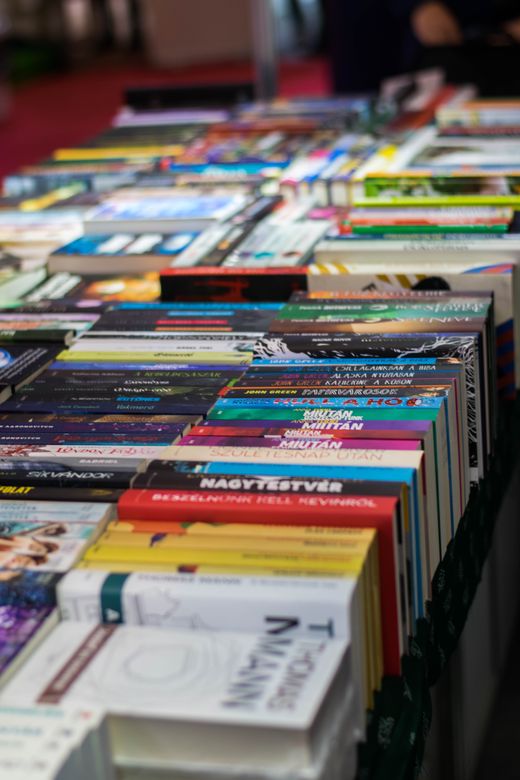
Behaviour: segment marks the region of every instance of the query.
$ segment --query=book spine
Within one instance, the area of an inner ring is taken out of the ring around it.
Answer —
[[[146,472],[136,474],[132,481],[132,489],[175,490],[202,490],[256,493],[290,493],[306,495],[322,494],[331,496],[344,495],[357,496],[356,484],[347,479],[309,478],[297,478],[273,476],[260,477],[255,475],[248,477],[238,475],[191,473],[175,469],[180,464],[173,462],[151,461]],[[390,485],[386,485],[386,494],[376,490],[374,483],[369,482],[370,495],[389,495]]]
[[[91,469],[73,469],[63,470],[58,467],[53,471],[52,463],[41,464],[35,463],[27,469],[0,469],[0,493],[11,494],[14,499],[17,494],[22,494],[26,487],[46,489],[78,488],[85,489],[98,488],[111,489],[124,489],[129,487],[135,474],[135,469],[116,471],[97,469],[94,463]]]
[[[74,336],[74,330],[56,329],[21,330],[13,329],[0,329],[0,343],[24,343],[28,342],[32,344],[42,342],[47,342],[61,344],[69,344]]]
[[[366,496],[270,494],[224,491],[216,493],[199,490],[162,490],[130,489],[124,493],[118,502],[118,516],[119,520],[202,522],[229,522],[247,524],[271,524],[328,526],[335,527],[344,525],[349,511],[359,517],[376,519],[393,505],[393,499],[382,500],[371,496]]]
[[[296,452],[264,448],[247,447],[209,446],[182,446],[174,445],[156,457],[177,461],[191,461],[261,463],[279,463],[283,464],[345,466],[353,465],[364,466],[377,465],[377,466],[418,468],[420,462],[419,453],[411,452],[394,452],[387,450],[352,449],[348,450]]]
[[[278,598],[273,598],[273,583],[267,578],[242,576],[224,577],[175,574],[167,575],[110,573],[106,571],[76,570],[64,576],[57,589],[58,606],[63,620],[72,620],[90,623],[122,624],[173,628],[189,616],[200,626],[211,630],[242,631],[282,636],[337,638],[349,637],[349,598],[351,590],[343,581],[328,580],[328,585],[323,589],[323,599],[310,601],[306,597],[307,588],[295,581],[294,586],[287,578],[277,584],[285,586]],[[151,595],[168,600],[174,599],[175,610],[162,612],[159,618]],[[334,598],[327,598],[327,591],[332,591]],[[306,585],[311,586],[313,581],[308,579]]]
[[[217,549],[203,550],[178,550],[171,548],[106,547],[101,544],[96,544],[87,550],[84,556],[84,560],[94,560],[107,564],[113,561],[145,563],[153,566],[155,562],[160,563],[187,565],[231,565],[250,566],[252,570],[272,566],[284,567],[289,571],[297,571],[301,568],[316,572],[327,570],[339,576],[359,576],[363,566],[366,550],[361,548],[350,553],[336,556],[313,553],[234,550],[229,551]]]
[[[188,435],[179,442],[179,446],[196,446],[263,447],[270,449],[301,451],[307,451],[355,449],[418,450],[418,442],[413,440],[389,439],[366,439],[356,440],[346,439],[301,437],[287,438],[269,436],[256,438],[244,436],[229,437],[225,436],[194,436]]]

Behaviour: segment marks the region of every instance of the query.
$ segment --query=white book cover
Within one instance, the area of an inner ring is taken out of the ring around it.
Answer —
[[[104,719],[103,710],[36,705],[27,707],[7,706],[0,706],[0,759],[21,754],[31,754],[36,755],[48,747],[66,757],[70,751],[76,748],[88,737],[90,732],[101,727]]]
[[[115,505],[106,503],[95,503],[60,501],[18,501],[0,500],[0,521],[34,522],[63,521],[74,523],[97,525],[108,520],[115,515]]]
[[[411,451],[367,450],[362,449],[354,450],[304,450],[298,451],[278,449],[232,446],[200,446],[192,445],[180,446],[176,445],[169,448],[167,459],[177,461],[213,461],[228,462],[302,464],[339,466],[374,466],[418,469],[421,465],[424,453]]]
[[[339,639],[292,638],[240,633],[178,630],[174,632],[139,626],[97,626],[67,621],[58,625],[36,650],[20,672],[6,686],[0,696],[0,705],[69,704],[79,707],[103,707],[112,715],[133,718],[143,717],[195,724],[250,727],[304,731],[310,729],[345,655],[347,642]]]
[[[252,338],[240,339],[227,339],[206,337],[206,338],[193,338],[187,337],[183,339],[176,338],[176,334],[170,339],[164,337],[155,339],[149,337],[139,338],[118,337],[115,333],[110,339],[86,338],[77,341],[71,348],[71,352],[128,352],[133,353],[147,350],[164,352],[173,351],[178,352],[182,351],[189,352],[200,350],[219,353],[228,352],[251,352],[258,337],[258,333]]]
[[[295,637],[300,636],[350,639],[350,608],[357,584],[351,579],[244,576],[141,573],[112,577],[108,571],[71,570],[58,584],[57,593],[62,619],[93,623],[106,622],[153,626],[170,629],[237,631]]]

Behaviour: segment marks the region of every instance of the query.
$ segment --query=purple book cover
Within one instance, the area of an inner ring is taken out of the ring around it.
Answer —
[[[0,673],[4,671],[11,662],[40,627],[53,609],[48,607],[34,609],[12,605],[1,605],[0,610]]]
[[[427,433],[432,423],[427,420],[363,420],[353,415],[352,419],[338,422],[316,421],[264,420],[238,420],[234,421],[216,420],[201,421],[196,427],[196,434],[190,430],[190,435],[202,435],[198,429],[205,428],[207,436],[218,435],[241,435],[236,433],[237,429],[244,429],[243,436],[252,436],[277,435],[275,431],[280,431],[279,435],[283,435],[283,430],[293,430],[299,433],[317,431],[362,431],[371,432],[394,431],[398,432],[399,436],[404,433]],[[213,434],[212,429],[218,429],[218,433]],[[255,434],[247,432],[251,429],[255,430]],[[226,433],[223,429],[228,429],[230,433]]]

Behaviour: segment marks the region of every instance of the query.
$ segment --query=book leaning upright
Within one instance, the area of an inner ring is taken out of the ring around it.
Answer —
[[[290,770],[295,777],[301,769],[314,764],[337,712],[350,692],[350,653],[347,639],[296,638],[227,632],[164,630],[140,626],[93,626],[70,621],[59,624],[2,692],[0,705],[31,706],[35,703],[84,707],[99,706],[107,709],[115,763],[171,762],[173,766],[204,763],[216,769],[232,764],[251,770]]]

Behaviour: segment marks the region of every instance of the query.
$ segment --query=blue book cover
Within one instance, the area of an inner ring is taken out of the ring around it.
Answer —
[[[340,409],[346,407],[374,407],[431,408],[436,409],[442,407],[444,400],[444,396],[421,396],[419,391],[417,394],[409,397],[385,397],[377,396],[349,398],[351,397],[308,398],[219,398],[213,409],[246,407],[253,408],[272,408],[289,407],[297,408],[306,407]]]
[[[195,195],[177,195],[170,197],[149,197],[138,200],[118,200],[108,201],[93,210],[88,217],[88,221],[97,221],[126,220],[130,221],[149,220],[187,220],[191,219],[218,220],[230,217],[245,205],[245,197],[241,195],[218,195],[199,194]]]
[[[61,247],[54,251],[52,255],[97,256],[118,257],[130,255],[135,256],[151,254],[169,256],[176,256],[190,245],[199,233],[194,231],[190,231],[165,235],[153,233],[147,233],[136,235],[117,233],[113,235],[84,235]]]

